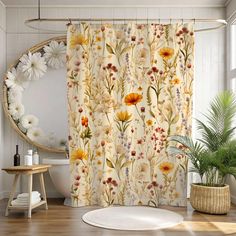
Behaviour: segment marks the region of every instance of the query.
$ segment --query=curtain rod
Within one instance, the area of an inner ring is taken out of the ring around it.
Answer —
[[[88,18],[41,18],[41,2],[42,1],[38,0],[38,17],[34,19],[29,19],[24,22],[27,27],[37,30],[41,30],[49,32],[53,32],[62,33],[62,31],[58,31],[54,29],[52,30],[40,28],[40,26],[35,26],[31,25],[31,23],[38,22],[68,22],[68,24],[70,24],[74,21],[79,22],[100,22],[101,24],[104,22],[116,22],[114,21],[120,22],[124,22],[124,24],[128,21],[142,22],[146,22],[148,24],[150,21],[155,22],[161,23],[161,21],[169,21],[170,25],[173,21],[181,21],[182,23],[188,21],[197,22],[214,23],[218,23],[219,25],[212,27],[199,29],[193,30],[196,32],[208,31],[213,30],[219,29],[224,27],[227,25],[227,21],[223,19],[182,19],[176,18],[164,19],[158,18],[160,19],[154,19],[148,18],[144,19],[140,18],[132,19],[134,18],[127,18],[123,19],[119,18],[99,18],[101,19],[95,18],[94,19]]]
[[[40,11],[38,12],[39,17],[34,19],[29,19],[25,21],[25,25],[29,27],[30,28],[37,30],[45,30],[51,32],[62,32],[60,31],[45,29],[43,29],[38,26],[32,26],[31,23],[38,22],[66,22],[70,23],[75,22],[98,22],[102,23],[111,22],[125,22],[123,23],[135,21],[136,22],[146,22],[144,23],[156,22],[160,23],[164,21],[169,21],[170,25],[173,22],[181,22],[183,23],[187,21],[191,21],[194,23],[198,22],[207,23],[218,23],[219,25],[213,27],[198,29],[194,31],[197,32],[207,31],[219,29],[226,26],[227,24],[226,20],[222,19],[199,19],[181,18],[171,18],[167,19],[161,18],[136,18],[138,19],[130,18],[123,18],[125,19],[119,18],[93,18],[95,19],[87,18],[40,18]]]
[[[134,19],[132,18],[128,19],[128,18],[123,19],[119,18],[111,18],[103,19],[93,18],[95,19],[87,18],[41,18],[41,2],[42,1],[38,0],[38,17],[34,19],[29,19],[24,22],[26,26],[35,30],[40,30],[48,32],[60,33],[64,33],[65,32],[54,30],[56,29],[50,30],[52,29],[44,29],[39,26],[33,26],[32,23],[37,22],[68,22],[70,25],[73,21],[80,22],[99,22],[103,23],[108,21],[108,22],[112,21],[113,22],[117,21],[118,22],[122,22],[126,23],[126,21],[145,22],[148,24],[150,21],[154,22],[158,21],[159,24],[162,21],[169,21],[171,25],[172,21],[181,21],[182,23],[185,21],[202,22],[214,23],[218,23],[219,25],[212,27],[208,28],[196,29],[195,32],[199,32],[206,31],[215,30],[226,26],[227,24],[226,20],[220,19],[180,19],[176,18],[164,19],[158,18],[160,19],[152,19],[148,18],[146,19],[138,18]]]

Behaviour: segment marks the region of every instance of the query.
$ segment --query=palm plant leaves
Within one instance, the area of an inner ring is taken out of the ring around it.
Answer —
[[[209,153],[200,142],[193,142],[193,140],[189,137],[178,135],[171,137],[170,141],[173,141],[178,143],[182,145],[184,147],[181,149],[175,146],[170,146],[168,150],[169,154],[176,155],[180,154],[188,156],[188,157],[191,161],[193,165],[190,169],[191,172],[195,172],[199,174],[202,180],[205,172],[207,171],[208,167],[209,157],[208,159]]]
[[[197,119],[198,127],[201,133],[202,137],[200,141],[205,144],[208,149],[212,151],[216,151],[220,146],[227,142],[233,137],[234,131],[236,127],[232,127],[233,120],[236,112],[236,97],[231,91],[225,91],[221,93],[211,102],[210,107],[208,114],[204,115],[206,119],[207,123],[206,124],[201,121]]]
[[[192,161],[192,167],[190,167],[190,171],[198,173],[200,175],[202,183],[204,178],[206,185],[213,185],[224,184],[226,175],[231,174],[236,178],[236,140],[231,140],[234,134],[235,127],[233,127],[233,121],[236,111],[236,96],[230,91],[221,92],[211,103],[208,113],[204,115],[206,119],[205,123],[197,119],[198,129],[201,133],[201,139],[195,142],[189,137],[178,135],[171,137],[170,141],[182,145],[182,147],[172,146],[169,147],[169,153],[173,155],[185,155]]]
[[[234,140],[232,141],[227,143],[223,145],[215,152],[214,153],[214,157],[211,161],[211,165],[216,168],[219,172],[219,173],[223,180],[227,174],[232,174],[236,179],[236,141]]]

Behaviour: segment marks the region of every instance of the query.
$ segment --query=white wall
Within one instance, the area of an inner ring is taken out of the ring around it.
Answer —
[[[6,67],[6,9],[2,2],[0,0],[0,83],[2,83],[3,74],[5,73]],[[4,119],[3,115],[2,106],[0,106],[0,170],[3,166],[3,160],[4,154],[3,147],[4,149],[3,138],[3,131],[4,123],[3,119]],[[3,180],[2,171],[0,171],[0,199],[3,198],[3,189],[4,191],[3,184]],[[2,91],[0,91],[0,102],[2,99]]]
[[[228,22],[227,35],[227,69],[229,74],[231,65],[230,67],[231,60],[231,55],[233,53],[229,50],[232,50],[230,43],[230,29],[231,25],[230,25],[233,21],[235,25],[236,11],[236,2],[235,0],[231,0],[228,4],[226,8],[226,16],[229,23]],[[231,200],[235,205],[236,203],[236,181],[234,177],[232,176],[228,176],[227,181],[227,182],[230,186],[231,196]],[[230,80],[230,76],[227,77],[228,87],[230,88],[231,81]]]
[[[211,99],[220,91],[224,89],[225,69],[225,29],[215,31],[196,33],[195,62],[194,117],[200,118],[200,112],[205,111]],[[167,7],[155,8],[115,7],[117,8],[107,7],[96,8],[90,7],[68,7],[48,7],[42,9],[42,17],[85,17],[92,18],[96,17],[101,18],[101,17],[130,18],[194,18],[225,18],[225,8],[216,7],[216,8],[176,8]],[[24,7],[11,7],[7,8],[7,64],[8,66],[24,52],[28,48],[39,42],[58,35],[40,34],[24,26],[24,20],[30,18],[35,18],[37,13],[37,9],[33,7]],[[10,126],[8,121],[5,121],[5,125],[4,136],[5,140],[4,159],[4,166],[12,165],[12,160],[15,150],[15,144],[19,142],[21,154],[25,153],[29,146],[26,142],[22,140]],[[49,178],[47,178],[46,188],[49,196],[58,196]],[[7,196],[11,184],[11,180],[8,175],[4,175],[4,184],[5,196]],[[41,153],[41,156],[52,156],[52,154]],[[24,181],[21,186],[24,187]]]
[[[235,0],[231,0],[227,5],[226,10],[226,18],[227,20],[231,18],[235,15],[236,7],[236,2]]]

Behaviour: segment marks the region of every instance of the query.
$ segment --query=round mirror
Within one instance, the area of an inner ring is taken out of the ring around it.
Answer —
[[[21,56],[8,70],[4,79],[3,93],[4,95],[4,109],[12,125],[21,136],[28,142],[37,147],[46,151],[55,152],[65,152],[67,145],[67,110],[66,77],[66,36],[63,36],[50,39],[34,46]]]

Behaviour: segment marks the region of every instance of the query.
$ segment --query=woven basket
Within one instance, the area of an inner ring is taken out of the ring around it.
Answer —
[[[225,214],[229,212],[230,208],[231,201],[230,200],[230,194],[229,185],[225,185],[221,187],[212,187],[204,186],[197,184],[191,184],[190,201],[191,204],[194,209],[201,212],[212,214]]]

